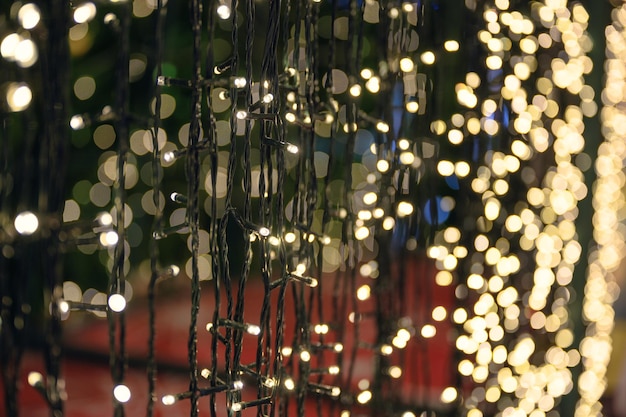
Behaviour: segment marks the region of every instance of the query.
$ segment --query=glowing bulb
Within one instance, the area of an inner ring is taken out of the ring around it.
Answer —
[[[250,324],[246,326],[246,330],[248,334],[254,335],[256,336],[260,334],[261,330],[261,329],[259,326],[251,324]]]
[[[103,246],[108,247],[115,246],[118,242],[119,238],[117,233],[114,231],[109,231],[100,234],[100,242]]]
[[[367,90],[375,94],[379,92],[380,90],[380,79],[377,77],[373,77],[368,80],[367,81],[365,85]]]
[[[241,380],[237,380],[233,382],[233,389],[238,390],[242,390],[244,386],[243,382]]]
[[[368,227],[363,226],[358,228],[355,231],[355,238],[358,240],[363,240],[370,236],[370,232]]]
[[[284,380],[284,385],[287,390],[291,391],[295,389],[295,383],[293,379],[292,378],[288,378]]]
[[[244,120],[247,116],[247,112],[243,110],[240,110],[236,112],[236,118],[240,120]]]
[[[378,197],[376,193],[374,192],[368,192],[363,196],[363,200],[364,204],[369,205],[370,205],[374,204],[377,200]]]
[[[391,355],[393,352],[393,348],[391,345],[385,344],[381,346],[380,351],[382,355],[387,356]]]
[[[349,90],[351,96],[352,95],[353,97],[357,97],[361,95],[362,88],[361,87],[359,84],[355,84],[351,86]]]
[[[291,355],[293,351],[292,347],[286,346],[281,349],[281,352],[284,357],[285,356],[291,356]]]
[[[39,9],[35,4],[31,3],[27,3],[20,8],[18,12],[18,20],[24,29],[29,30],[34,28],[39,23],[40,19],[40,13]]]
[[[162,400],[161,400],[164,405],[173,405],[176,401],[176,399],[174,395],[166,395],[162,397]]]
[[[409,58],[405,57],[400,60],[400,69],[404,72],[411,72],[414,68],[414,62]]]
[[[306,350],[302,350],[304,351],[300,352],[300,359],[304,362],[309,362],[311,358],[311,357],[310,353]]]
[[[172,151],[168,151],[164,153],[163,158],[165,162],[171,162],[175,160],[175,153]]]
[[[14,57],[18,65],[23,68],[27,68],[32,66],[36,62],[38,58],[38,51],[36,45],[32,40],[28,39],[24,39],[16,46],[15,53]]]
[[[383,221],[383,225],[382,225],[384,230],[392,230],[395,225],[395,220],[391,217],[386,217]]]
[[[415,155],[411,152],[406,151],[408,152],[402,152],[400,155],[400,162],[404,165],[411,165],[414,163],[415,159]]]
[[[29,211],[25,211],[17,215],[14,222],[14,225],[17,232],[22,235],[31,235],[37,231],[39,224],[37,216],[33,213]]]
[[[258,231],[259,235],[266,237],[270,235],[270,230],[266,227],[260,227]]]
[[[330,366],[328,369],[329,374],[334,375],[335,375],[339,374],[340,370],[339,366],[333,365],[334,366]]]
[[[74,12],[73,17],[75,22],[80,24],[81,23],[85,23],[91,20],[95,17],[96,13],[96,6],[90,2],[86,2],[77,7]]]
[[[126,305],[126,301],[123,295],[119,294],[114,294],[109,297],[108,302],[109,307],[112,311],[117,312],[121,312],[125,309]]]
[[[292,112],[288,112],[285,114],[285,118],[288,122],[292,123],[296,121],[296,117],[295,114],[291,113]]]
[[[343,344],[339,343],[336,343],[333,348],[334,351],[338,353],[342,352],[343,350]]]
[[[378,130],[383,133],[385,133],[389,132],[390,129],[388,124],[382,121],[378,121],[376,125],[377,130]]]
[[[425,51],[420,57],[421,61],[425,64],[427,65],[431,65],[434,64],[436,59],[435,54],[431,51]]]
[[[17,33],[13,33],[8,35],[4,38],[0,44],[0,53],[2,57],[12,62],[15,58],[15,54],[18,44],[22,41],[22,37]]]
[[[398,216],[402,217],[407,216],[412,214],[414,210],[412,203],[402,201],[398,203],[397,210]]]
[[[70,120],[70,126],[73,130],[77,130],[81,129],[85,127],[85,122],[84,118],[80,115],[74,115]]]
[[[454,52],[459,50],[459,42],[455,40],[448,40],[444,42],[444,49],[449,52]]]
[[[374,74],[372,70],[368,68],[365,68],[361,70],[360,74],[362,78],[366,80],[370,79],[373,75]]]
[[[329,326],[326,324],[316,324],[314,328],[314,332],[317,334],[327,334],[329,330]]]
[[[102,226],[110,226],[113,222],[113,218],[111,214],[107,212],[104,212],[99,215],[97,219],[98,223]]]
[[[269,93],[267,93],[263,98],[263,103],[268,104],[272,102],[274,98],[273,94]]]
[[[377,169],[382,173],[386,172],[389,170],[390,166],[388,161],[382,159],[377,161]]]
[[[299,150],[298,146],[289,143],[289,144],[286,145],[286,151],[292,154],[296,154],[300,151]]]
[[[441,395],[441,401],[445,403],[450,403],[456,400],[458,394],[456,389],[453,387],[448,387],[443,390],[443,391]]]
[[[222,4],[223,5],[218,6],[216,11],[218,15],[222,20],[226,20],[230,18],[231,12],[230,8],[226,5]]]
[[[234,412],[238,412],[242,410],[242,404],[238,402],[232,404],[231,409]]]
[[[392,366],[388,369],[388,373],[392,378],[397,379],[401,377],[402,375],[402,370],[400,367],[396,366]]]
[[[247,83],[246,78],[242,77],[236,77],[233,81],[234,86],[237,88],[243,88],[245,87]]]
[[[113,391],[113,394],[116,400],[121,403],[125,403],[129,401],[131,397],[131,392],[129,388],[125,385],[121,384],[115,387]]]
[[[419,103],[416,101],[407,101],[405,105],[407,112],[412,113],[416,113],[419,109]]]
[[[364,285],[357,289],[357,298],[362,301],[366,300],[370,298],[371,290],[370,286],[368,285]]]
[[[69,312],[70,308],[68,301],[62,300],[59,303],[59,309],[61,313],[65,314],[65,313]]]
[[[26,84],[20,83],[12,83],[8,86],[6,95],[7,103],[11,111],[15,112],[24,110],[28,107],[31,102],[32,98],[32,92],[30,88]]]
[[[41,373],[32,371],[28,375],[28,384],[33,387],[34,387],[43,383],[43,377]]]
[[[371,391],[367,390],[360,392],[357,397],[357,401],[361,404],[365,404],[371,400],[372,396],[372,395]]]
[[[422,337],[426,338],[430,338],[434,337],[436,333],[436,329],[433,325],[427,324],[422,327],[421,332]]]

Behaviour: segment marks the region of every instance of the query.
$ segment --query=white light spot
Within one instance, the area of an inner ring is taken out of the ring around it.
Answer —
[[[118,242],[119,238],[116,232],[114,231],[109,231],[100,234],[100,242],[103,246],[108,247],[115,246]]]
[[[219,17],[223,20],[229,19],[231,14],[231,12],[230,8],[226,5],[223,4],[217,7],[217,13]]]
[[[129,388],[125,385],[121,384],[115,387],[113,391],[114,396],[117,401],[121,403],[125,403],[129,401],[131,397],[131,392]]]
[[[15,219],[14,224],[16,230],[19,234],[26,235],[30,235],[36,232],[39,226],[39,222],[37,216],[33,213],[29,211],[25,211],[17,215]]]
[[[25,84],[21,83],[11,83],[7,90],[7,102],[11,111],[18,112],[16,111],[21,111],[27,108],[31,102],[32,98],[32,92],[30,88]]]
[[[162,397],[162,403],[165,405],[171,405],[175,403],[176,401],[176,399],[174,395],[166,395]]]
[[[29,30],[34,28],[39,23],[40,19],[40,13],[39,9],[35,4],[31,3],[27,3],[19,9],[18,14],[18,20],[24,29]]]
[[[96,13],[96,7],[92,2],[87,2],[82,4],[75,9],[73,17],[75,22],[80,24],[87,22],[91,20],[95,17]]]
[[[125,309],[126,305],[126,301],[123,295],[119,294],[114,294],[109,297],[108,302],[109,307],[112,311],[117,312],[121,312]]]

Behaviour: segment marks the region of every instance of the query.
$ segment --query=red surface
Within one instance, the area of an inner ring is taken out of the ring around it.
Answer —
[[[65,322],[64,335],[65,343],[74,350],[99,354],[103,360],[88,360],[67,354],[64,360],[62,372],[67,384],[66,417],[84,417],[112,415],[113,406],[111,378],[106,358],[108,354],[108,337],[106,320],[81,316],[85,313],[76,313]],[[450,361],[453,345],[450,341],[450,324],[435,323],[438,331],[434,339],[424,339],[416,335],[404,351],[396,350],[389,358],[389,363],[403,367],[403,376],[387,388],[387,395],[405,403],[424,405],[436,402],[442,389],[452,383],[456,371]],[[191,300],[188,292],[169,294],[162,292],[157,295],[157,355],[159,363],[177,366],[183,371],[187,367],[187,342]],[[438,305],[451,306],[453,297],[449,289],[437,287],[434,283],[434,267],[428,263],[420,262],[407,266],[405,273],[404,309],[401,313],[412,321],[418,333],[423,324],[433,323],[430,315],[432,308]],[[126,313],[127,323],[127,353],[130,358],[145,362],[147,355],[148,315],[145,300],[137,299],[130,303]],[[20,382],[20,416],[33,417],[48,416],[49,412],[40,394],[26,383],[29,371],[43,372],[44,368],[41,352],[27,352],[22,363]],[[145,416],[148,389],[145,367],[129,368],[125,380],[132,393],[132,397],[125,407],[127,416]],[[208,287],[202,294],[199,318],[198,361],[201,368],[210,364],[210,334],[203,329],[212,314],[214,296]],[[177,373],[158,371],[157,395],[159,399],[166,394],[187,391],[188,376],[184,371]],[[371,379],[375,355],[368,349],[357,349],[351,385],[355,391],[359,379]],[[258,323],[263,291],[259,279],[249,281],[246,291],[246,321]],[[155,416],[189,415],[189,401],[182,401],[173,406],[165,406],[158,401],[155,407]],[[359,342],[373,343],[377,336],[374,320],[365,318],[358,327]],[[256,350],[256,338],[248,335],[244,339],[242,363],[254,363]],[[288,297],[286,311],[287,324],[285,342],[290,345],[293,331],[293,301]],[[345,342],[344,356],[349,359],[354,339],[353,326],[346,321],[346,325],[350,326]],[[372,311],[376,306],[373,298],[358,305],[360,312]],[[325,285],[324,302],[329,306],[332,298],[332,285]],[[357,284],[372,283],[372,279],[359,277]],[[201,415],[208,415],[207,406],[201,406]],[[335,341],[333,333],[327,336],[326,342]],[[347,372],[350,363],[344,363],[342,371]],[[388,308],[398,310],[397,304]]]

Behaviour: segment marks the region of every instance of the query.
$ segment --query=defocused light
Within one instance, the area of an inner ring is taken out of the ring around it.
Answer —
[[[14,221],[14,225],[16,230],[19,234],[26,235],[30,235],[36,232],[39,226],[39,222],[37,216],[33,213],[29,211],[25,211],[17,215]]]
[[[75,10],[73,15],[75,23],[85,23],[91,20],[95,17],[97,11],[94,3],[90,2],[86,2],[78,6]]]
[[[39,22],[41,18],[39,8],[35,4],[31,3],[27,3],[20,8],[18,12],[18,20],[24,29],[29,30],[34,28]]]
[[[30,105],[32,98],[32,92],[29,86],[23,83],[12,83],[8,86],[6,95],[8,104],[11,111],[18,112],[26,109]]]
[[[113,393],[116,400],[121,403],[124,403],[129,401],[131,397],[131,392],[129,388],[125,385],[121,384],[114,387]]]
[[[108,302],[109,307],[112,311],[117,312],[121,312],[125,309],[126,305],[126,301],[123,295],[119,294],[114,294],[109,297]]]

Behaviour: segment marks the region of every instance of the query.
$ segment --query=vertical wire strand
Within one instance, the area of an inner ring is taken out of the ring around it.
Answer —
[[[156,332],[155,287],[160,274],[159,267],[159,248],[158,241],[154,237],[162,228],[161,189],[161,182],[162,172],[160,160],[161,156],[158,141],[158,134],[161,124],[161,89],[158,82],[154,82],[154,91],[155,108],[152,122],[153,126],[151,131],[152,137],[152,183],[153,203],[155,210],[152,226],[152,237],[150,241],[150,258],[151,276],[148,288],[148,315],[149,325],[147,370],[148,388],[147,417],[152,417],[154,412],[154,406],[156,399],[156,387],[157,369],[155,344],[156,340]],[[156,81],[162,76],[163,70],[162,66],[163,54],[163,26],[167,11],[163,4],[163,0],[157,0],[157,4],[155,24],[155,41]]]
[[[202,32],[202,0],[191,0],[190,7],[193,43],[193,58],[191,112],[186,170],[188,183],[188,192],[187,215],[191,239],[191,261],[192,271],[191,306],[188,342],[188,355],[190,382],[189,382],[191,417],[197,417],[199,412],[198,408],[199,394],[198,388],[197,329],[197,322],[200,306],[200,282],[198,265],[199,251],[199,184],[200,166],[198,145],[200,136],[202,85],[201,48]]]
[[[119,17],[120,22],[119,41],[119,48],[116,69],[117,83],[115,101],[115,110],[116,114],[115,125],[116,134],[118,139],[117,172],[117,180],[114,185],[115,191],[116,230],[118,241],[114,249],[113,267],[110,276],[108,290],[109,296],[116,293],[124,294],[125,286],[125,274],[124,267],[126,260],[126,234],[125,227],[126,217],[125,213],[126,205],[126,172],[127,156],[129,147],[128,143],[129,123],[129,75],[131,10],[129,4],[125,3],[120,6]],[[110,363],[112,378],[115,386],[120,384],[124,381],[126,364],[125,341],[126,324],[124,312],[117,313],[107,308],[107,317],[109,328]],[[121,417],[125,415],[123,402],[114,399],[114,416]]]

